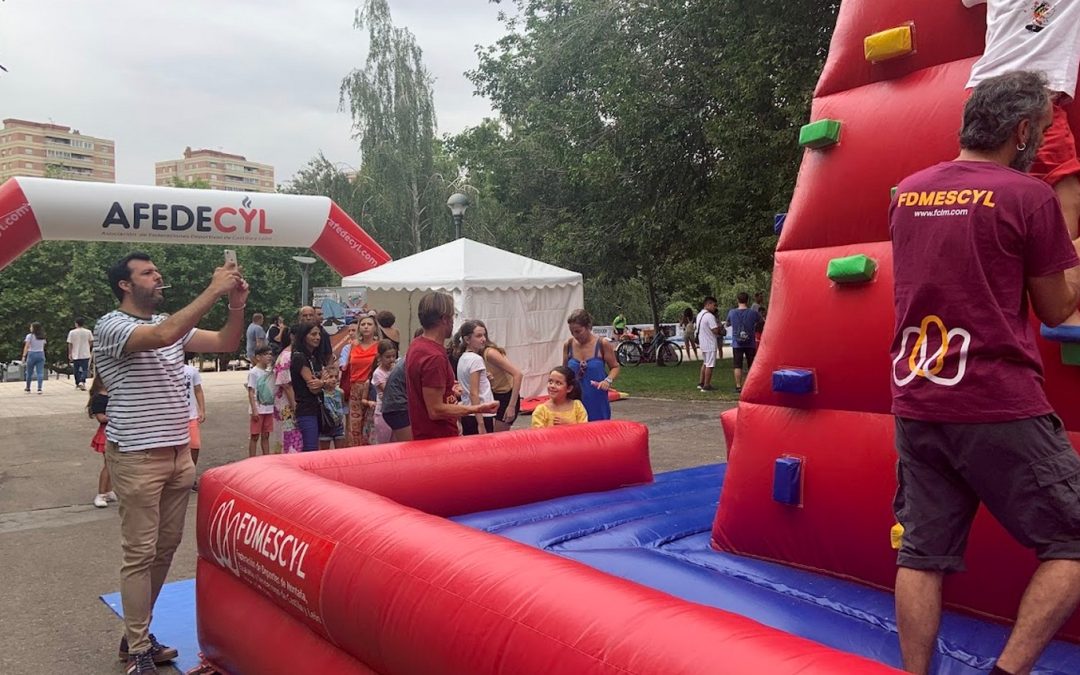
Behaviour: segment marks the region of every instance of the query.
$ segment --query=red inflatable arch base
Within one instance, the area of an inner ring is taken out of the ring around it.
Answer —
[[[199,640],[207,662],[226,673],[304,672],[403,675],[512,673],[520,675],[658,674],[699,674],[709,653],[729,672],[797,673],[896,672],[891,669],[758,624],[744,617],[685,601],[533,548],[450,521],[446,517],[652,481],[646,428],[630,422],[601,422],[588,425],[361,448],[302,455],[261,457],[207,471],[199,482],[197,589]]]

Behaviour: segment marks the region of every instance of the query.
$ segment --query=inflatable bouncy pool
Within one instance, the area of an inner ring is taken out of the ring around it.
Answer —
[[[920,369],[917,353],[892,363],[892,274],[887,215],[891,187],[913,171],[954,156],[966,75],[982,48],[985,13],[952,0],[845,0],[801,143],[807,148],[791,207],[775,221],[780,233],[767,331],[738,409],[722,419],[730,463],[652,476],[646,429],[633,423],[617,422],[250,460],[206,472],[199,485],[197,592],[199,640],[208,662],[224,673],[377,673],[381,675],[786,674],[895,672],[899,659],[890,589],[895,572],[891,504],[895,483],[889,380]],[[981,512],[970,536],[966,571],[948,579],[934,672],[967,675],[990,670],[1036,560]],[[1080,391],[1077,346],[1040,338],[1048,395],[1077,445],[1080,417],[1068,404]],[[1080,673],[1080,618],[1073,616],[1039,662],[1037,673]],[[1072,106],[1072,128],[1080,130],[1080,106]]]

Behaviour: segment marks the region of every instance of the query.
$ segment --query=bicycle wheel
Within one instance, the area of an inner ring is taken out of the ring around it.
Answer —
[[[642,354],[640,346],[633,342],[624,342],[617,348],[616,353],[617,359],[620,365],[625,365],[636,366],[641,362]]]
[[[659,346],[657,357],[658,362],[665,365],[677,365],[681,364],[682,358],[681,350],[677,349],[673,343],[665,342]]]

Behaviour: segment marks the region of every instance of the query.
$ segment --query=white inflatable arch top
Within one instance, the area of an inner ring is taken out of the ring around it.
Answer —
[[[344,277],[387,263],[392,258],[342,210],[327,197],[113,184],[24,177],[15,177],[0,185],[0,270],[40,240],[120,241],[133,243],[238,245],[308,248]]]

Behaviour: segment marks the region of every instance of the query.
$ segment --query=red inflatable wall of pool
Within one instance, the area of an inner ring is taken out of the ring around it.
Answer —
[[[827,62],[817,86],[810,121],[832,119],[841,122],[839,144],[806,150],[776,255],[768,324],[735,419],[724,419],[731,446],[730,462],[713,531],[715,547],[891,588],[895,574],[895,553],[890,546],[891,502],[896,485],[890,386],[893,325],[892,263],[887,220],[891,188],[912,172],[956,156],[965,85],[972,64],[983,51],[985,5],[967,10],[959,0],[851,0],[842,3]],[[1022,591],[1037,563],[1033,554],[1017,545],[985,511],[980,512],[971,535],[966,558],[968,572],[947,579],[944,600],[954,608],[1007,621],[1014,618]],[[1062,365],[1059,345],[1040,340],[1049,398],[1070,431],[1080,432],[1080,409],[1073,405],[1080,391],[1080,368]],[[864,37],[907,24],[914,25],[915,53],[875,64],[864,57]],[[784,454],[804,459],[801,506],[782,505],[771,498],[775,460]],[[829,260],[862,253],[878,262],[873,281],[851,286],[833,283],[825,276]],[[770,375],[782,367],[813,370],[815,388],[811,394],[774,393]],[[1072,617],[1062,636],[1080,640],[1080,617]],[[1073,131],[1080,131],[1080,105],[1071,106]]]
[[[443,516],[526,503],[573,493],[604,490],[651,481],[646,428],[633,422],[603,422],[588,425],[249,460],[206,472],[200,482],[198,526],[198,626],[200,643],[208,661],[225,673],[322,672],[393,675],[477,675],[702,674],[759,671],[775,675],[849,672],[890,673],[891,669],[764,626],[740,616],[687,602],[548,553],[448,521]]]

